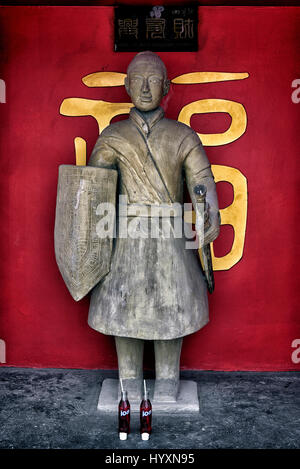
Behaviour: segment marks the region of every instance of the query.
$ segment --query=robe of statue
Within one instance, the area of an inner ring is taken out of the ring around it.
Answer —
[[[166,238],[161,231],[158,237],[115,238],[110,271],[92,290],[88,322],[93,329],[108,335],[154,340],[174,339],[193,333],[206,325],[209,320],[208,310],[207,289],[199,258],[197,249],[186,249],[186,237],[177,238],[173,236]],[[195,202],[193,187],[198,184],[205,184],[207,188],[207,199],[210,204],[210,216],[216,216],[218,209],[215,185],[210,165],[198,136],[191,128],[174,120],[165,119],[162,107],[150,112],[143,113],[132,107],[129,119],[109,125],[99,136],[89,161],[89,165],[99,167],[118,170],[118,193],[127,197],[128,204],[127,208],[138,206],[183,204],[183,183],[185,177],[193,204]],[[117,233],[120,218],[117,216]],[[129,216],[128,223],[134,218]]]

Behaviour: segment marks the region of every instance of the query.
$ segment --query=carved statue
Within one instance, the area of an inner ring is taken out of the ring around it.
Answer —
[[[209,319],[206,283],[196,249],[186,249],[186,237],[178,235],[178,226],[183,227],[182,210],[184,177],[195,209],[197,205],[197,192],[193,189],[200,184],[206,187],[207,208],[205,215],[208,220],[201,245],[206,246],[218,236],[220,222],[215,184],[210,165],[198,136],[190,127],[176,121],[165,118],[160,102],[169,89],[166,67],[158,55],[151,52],[141,52],[134,57],[128,67],[125,87],[134,105],[128,119],[109,125],[98,138],[87,167],[60,167],[55,239],[57,261],[63,276],[74,298],[79,299],[92,289],[88,321],[89,326],[102,333],[114,336],[118,358],[119,374],[132,400],[140,399],[143,374],[143,348],[145,340],[154,340],[156,382],[154,390],[154,401],[176,401],[179,383],[179,363],[183,337],[197,331],[206,325]],[[117,206],[116,235],[114,239],[97,240],[95,233],[97,203],[114,202],[116,193],[122,196]],[[74,210],[67,209],[72,200]],[[102,193],[96,190],[101,186]]]

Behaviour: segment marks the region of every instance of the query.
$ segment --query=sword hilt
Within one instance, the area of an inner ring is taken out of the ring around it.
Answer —
[[[194,192],[199,200],[199,202],[204,202],[206,201],[206,197],[207,189],[205,185],[199,184],[194,187]]]
[[[197,185],[196,185],[193,190],[195,195],[196,195],[197,201],[197,203],[203,203],[204,205],[204,225],[206,231],[210,226],[210,224],[208,214],[206,210],[207,206],[206,201],[206,197],[207,189],[205,185],[201,184]]]

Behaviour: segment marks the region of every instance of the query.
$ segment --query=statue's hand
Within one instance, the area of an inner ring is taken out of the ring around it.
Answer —
[[[218,237],[220,230],[220,219],[219,212],[213,212],[209,210],[209,207],[204,216],[204,238],[203,240],[203,236],[199,238],[199,248],[203,247],[203,246],[212,242]],[[205,225],[209,225],[206,229]],[[208,223],[205,223],[206,219]]]

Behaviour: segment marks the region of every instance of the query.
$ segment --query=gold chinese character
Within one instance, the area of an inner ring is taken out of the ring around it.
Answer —
[[[208,134],[204,134],[198,133],[199,136],[204,146],[214,146],[225,145],[234,141],[241,137],[245,133],[247,125],[247,115],[244,106],[240,103],[231,100],[215,99],[203,99],[195,101],[184,106],[181,110],[178,117],[178,121],[190,126],[191,119],[194,114],[213,113],[219,112],[220,113],[226,113],[230,115],[231,119],[231,123],[228,129],[224,133]]]
[[[123,20],[119,19],[118,21],[119,29],[119,36],[134,36],[137,40],[138,38],[138,19],[132,19],[128,18]]]
[[[238,263],[242,257],[244,249],[246,227],[247,221],[247,209],[248,201],[247,180],[243,173],[236,168],[222,165],[212,165],[212,170],[216,183],[223,181],[232,184],[233,194],[233,202],[228,206],[220,210],[221,220],[221,225],[231,225],[234,231],[234,236],[233,243],[229,252],[225,255],[221,257],[216,257],[213,248],[213,244],[211,244],[212,250],[213,269],[216,271],[221,270],[228,270]]]
[[[228,129],[224,133],[208,134],[198,134],[204,146],[214,146],[225,145],[238,139],[245,133],[247,125],[247,114],[243,104],[234,101],[219,99],[203,99],[195,101],[184,106],[179,113],[178,120],[181,122],[191,126],[190,122],[193,115],[197,114],[221,112],[229,114],[231,118],[231,123]],[[181,84],[208,83],[232,80],[241,80],[249,77],[249,73],[235,73],[213,72],[195,72],[187,74],[181,75],[173,79],[171,83]]]
[[[151,39],[164,39],[165,37],[165,23],[166,23],[165,19],[157,18],[146,18],[146,38],[149,39],[149,35]]]
[[[234,232],[234,239],[230,252],[220,258],[215,256],[212,248],[213,269],[217,271],[230,269],[242,258],[244,247],[247,218],[247,178],[236,168],[220,165],[212,165],[212,169],[216,183],[223,181],[230,183],[233,189],[233,202],[228,206],[220,210],[222,225],[232,225]],[[218,146],[228,144],[240,138],[246,130],[247,122],[247,112],[241,104],[233,101],[218,99],[202,99],[183,106],[178,117],[179,121],[191,126],[191,118],[193,114],[220,112],[229,114],[232,121],[230,127],[224,133],[216,134],[199,134],[204,146]],[[98,123],[99,133],[108,126],[115,116],[129,113],[133,103],[115,103],[98,100],[79,98],[65,98],[61,104],[60,113],[67,116],[92,116]],[[249,73],[207,72],[194,72],[175,77],[171,82],[178,85],[220,82],[231,80],[242,80],[249,77]],[[126,74],[116,72],[96,72],[83,77],[82,81],[88,87],[106,87],[123,86]],[[80,137],[74,138],[76,162],[77,165],[86,165],[86,141]],[[195,213],[191,211],[185,213],[185,222],[195,222]]]
[[[194,21],[190,19],[176,18],[175,18],[173,22],[173,27],[175,35],[175,39],[182,38],[180,39],[185,39],[187,38],[192,39],[194,36]]]

